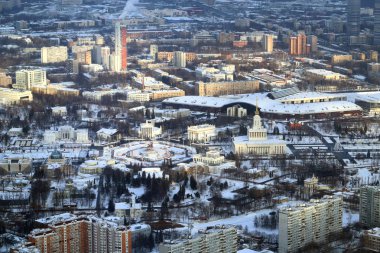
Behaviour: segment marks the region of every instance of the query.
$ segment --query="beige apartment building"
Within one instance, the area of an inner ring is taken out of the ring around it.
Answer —
[[[38,69],[32,70],[27,70],[23,69],[25,70],[16,71],[16,84],[13,85],[13,88],[26,90],[30,90],[32,86],[37,85],[46,86],[48,82],[46,76],[46,71]]]
[[[9,75],[8,77],[5,73],[0,72],[0,86],[5,87],[7,87],[12,84],[12,79]]]
[[[196,95],[203,96],[214,96],[229,95],[238,94],[253,93],[259,90],[259,81],[255,80],[251,80],[250,81],[246,81],[224,82],[214,82],[206,83],[201,81],[196,83],[195,88]]]
[[[363,239],[364,247],[364,248],[370,252],[380,252],[380,228],[378,227],[376,228],[372,228],[374,229],[364,231]]]
[[[211,231],[205,231],[205,233],[193,238],[186,240],[181,240],[164,243],[159,245],[159,253],[182,253],[186,252],[199,253],[228,253],[237,252],[237,230],[233,227],[229,228],[215,229]]]
[[[56,47],[42,47],[41,50],[41,63],[45,64],[48,63],[54,63],[65,62],[68,58],[68,48],[65,46],[58,46]]]
[[[150,100],[155,101],[160,101],[165,99],[168,98],[174,97],[185,96],[185,92],[183,90],[176,88],[172,88],[174,89],[167,89],[159,90],[149,91]]]
[[[317,200],[311,200],[310,203],[304,204],[294,207],[281,209],[279,215],[279,244],[278,253],[290,253],[297,252],[305,246],[313,242],[318,243],[322,243],[327,241],[329,235],[338,232],[342,229],[342,208],[343,202],[342,198],[333,196],[325,196],[324,198]]]

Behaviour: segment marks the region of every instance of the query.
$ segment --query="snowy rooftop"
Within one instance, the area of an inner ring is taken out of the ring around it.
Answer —
[[[304,99],[308,98],[312,99],[319,98],[334,98],[341,97],[346,98],[346,96],[342,95],[330,94],[319,92],[301,92],[296,94],[290,95],[279,99],[277,100],[283,101],[297,99]]]
[[[117,133],[118,130],[117,129],[113,129],[101,128],[98,132],[97,130],[97,134],[113,135],[116,133]]]
[[[255,107],[257,99],[260,111],[266,113],[289,114],[305,114],[328,113],[333,112],[356,111],[360,111],[363,109],[351,102],[343,101],[335,101],[314,103],[292,104],[282,104],[280,99],[274,100],[267,97],[267,93],[256,93],[252,94],[234,95],[229,96],[217,97],[193,96],[174,97],[164,100],[164,103],[183,105],[187,105],[203,107],[220,108],[228,106],[236,103],[247,104]],[[322,96],[327,97],[332,96],[336,97],[336,95],[330,95],[322,93],[310,92],[302,92],[291,96],[297,97],[313,97]],[[282,98],[286,99],[290,96]]]
[[[69,221],[73,220],[78,217],[77,216],[69,213],[62,213],[62,214],[51,216],[44,218],[43,218],[36,220],[38,223],[45,224],[49,224],[53,223]]]
[[[380,227],[375,227],[377,228],[374,228],[370,230],[367,231],[369,235],[377,237],[380,237]]]
[[[380,101],[380,92],[360,92],[356,93],[352,93],[348,95],[349,100],[353,102],[356,100],[367,101],[365,102],[375,103],[379,103]]]

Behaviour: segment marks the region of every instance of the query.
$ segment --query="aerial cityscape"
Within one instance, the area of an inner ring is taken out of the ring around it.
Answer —
[[[0,0],[0,253],[327,253],[380,253],[380,0],[44,0]]]

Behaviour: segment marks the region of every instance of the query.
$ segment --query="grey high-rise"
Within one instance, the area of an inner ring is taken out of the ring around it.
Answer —
[[[364,225],[371,228],[374,227],[379,227],[380,225],[380,187],[378,186],[365,186],[360,189],[360,222]]]
[[[359,34],[360,32],[360,14],[361,0],[347,0],[347,34],[351,36],[355,36]]]
[[[375,0],[374,13],[374,45],[380,46],[380,0]]]

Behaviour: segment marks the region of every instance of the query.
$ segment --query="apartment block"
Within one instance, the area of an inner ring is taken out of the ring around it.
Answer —
[[[140,233],[146,236],[150,235],[150,227],[147,225],[134,225],[131,227],[119,226],[115,223],[106,221],[92,216],[78,216],[67,213],[37,220],[36,224],[41,229],[34,229],[29,235],[29,242],[36,246],[42,253],[89,253],[87,252],[98,253],[110,252],[127,253],[132,252],[132,237]]]
[[[364,231],[363,240],[364,248],[370,252],[380,252],[380,228],[378,227],[376,228],[372,228],[374,229]]]
[[[35,70],[24,70],[16,71],[16,84],[12,86],[14,88],[26,90],[30,90],[32,86],[36,85],[40,85],[47,86],[46,71],[37,69]]]
[[[0,72],[0,86],[5,87],[7,87],[12,84],[12,79],[9,75],[8,77],[5,73]]]
[[[380,187],[378,186],[365,186],[360,189],[360,221],[363,225],[371,228],[374,227],[380,227]]]
[[[202,82],[201,81],[196,83],[196,87],[195,90],[198,96],[214,96],[229,95],[238,94],[253,93],[259,90],[259,81],[255,80],[251,80],[253,81],[247,81],[225,82],[212,82],[208,83]]]
[[[65,62],[68,58],[68,50],[66,46],[59,46],[57,47],[45,47],[41,48],[41,63],[45,64],[48,63],[52,63]]]
[[[342,229],[342,208],[343,202],[340,197],[326,196],[324,198],[317,200],[311,200],[309,203],[294,207],[282,209],[279,214],[279,246],[278,253],[287,253],[298,252],[303,247],[313,242],[320,243],[327,241],[329,235],[338,232]]]
[[[194,238],[189,239],[185,240],[180,240],[168,242],[159,245],[159,253],[182,253],[186,252],[199,253],[212,253],[216,252],[221,253],[226,253],[237,252],[237,230],[233,227],[228,228],[213,229],[205,231],[201,234]]]

